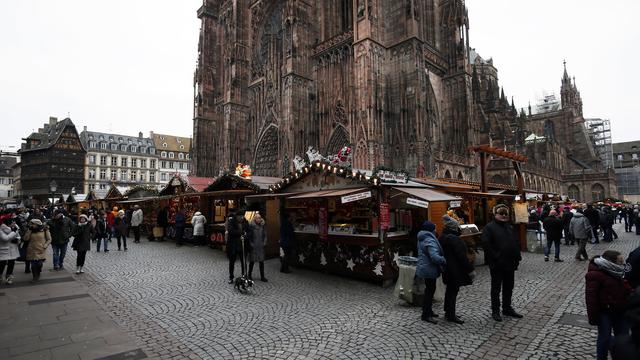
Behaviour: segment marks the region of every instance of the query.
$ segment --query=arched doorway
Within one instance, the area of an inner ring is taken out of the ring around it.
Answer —
[[[592,201],[595,202],[604,200],[605,196],[605,190],[603,186],[598,183],[597,183],[592,186],[591,190],[592,196]]]
[[[278,146],[278,128],[273,123],[264,130],[256,147],[254,158],[254,167],[256,175],[265,176],[271,176],[275,177],[278,176],[277,166]]]
[[[571,198],[569,199],[580,200],[580,189],[575,185],[570,185],[568,188],[568,197]]]

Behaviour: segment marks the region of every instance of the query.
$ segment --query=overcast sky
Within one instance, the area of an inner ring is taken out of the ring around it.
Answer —
[[[65,117],[69,114],[80,130],[85,126],[94,131],[109,131],[133,135],[141,131],[190,136],[192,131],[193,72],[195,67],[199,26],[196,11],[202,0],[115,0],[105,1],[83,0],[2,0],[0,4],[0,115],[4,130],[0,139],[0,148],[20,145],[20,139],[46,122],[49,116]],[[640,33],[633,22],[640,10],[640,0],[618,0],[605,3],[598,0],[547,0],[525,1],[503,0],[468,0],[471,45],[485,58],[493,58],[507,96],[515,96],[516,107],[526,107],[530,99],[533,105],[543,92],[559,92],[563,58],[567,61],[568,73],[575,78],[583,99],[585,117],[611,118],[614,141],[640,140],[640,125],[634,116],[637,111],[637,87],[640,83],[640,73],[634,66],[639,57]]]

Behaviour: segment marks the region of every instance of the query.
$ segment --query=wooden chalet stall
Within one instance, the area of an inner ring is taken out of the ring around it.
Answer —
[[[440,209],[447,208],[438,203],[459,200],[459,198],[436,191],[425,185],[411,182],[403,175],[384,183],[379,175],[369,176],[357,171],[321,162],[315,162],[294,173],[290,174],[272,187],[270,194],[247,196],[249,202],[263,201],[271,220],[278,212],[295,214],[295,258],[290,260],[292,264],[387,285],[395,281],[398,271],[395,261],[399,255],[416,255],[417,243],[416,234],[422,221],[439,216]]]
[[[168,202],[169,196],[161,197],[158,196],[158,191],[151,187],[137,186],[126,191],[123,195],[122,199],[114,201],[111,208],[116,207],[120,210],[125,210],[132,208],[138,204],[143,211],[143,224],[141,228],[141,233],[144,234],[150,233],[156,221],[156,215],[161,206],[165,206]]]
[[[91,191],[87,194],[70,194],[65,204],[66,208],[69,213],[74,215],[79,216],[82,211],[90,209],[95,207],[97,210],[102,209],[102,203],[97,197],[94,191]]]
[[[245,196],[263,194],[269,191],[270,187],[282,179],[278,178],[259,176],[244,177],[231,174],[227,174],[218,178],[208,186],[204,190],[200,195],[202,197],[201,210],[207,219],[207,232],[211,247],[223,247],[225,243],[225,223],[231,211],[239,209],[250,211],[259,211],[267,223],[267,233],[268,243],[265,250],[267,258],[279,255],[278,244],[279,234],[277,225],[277,211],[264,207],[259,204],[246,205]]]

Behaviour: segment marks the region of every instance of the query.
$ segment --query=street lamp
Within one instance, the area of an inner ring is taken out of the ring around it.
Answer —
[[[55,203],[55,198],[54,200],[55,193],[57,189],[57,184],[55,180],[51,180],[50,184],[49,182],[49,186],[51,193],[51,207],[52,209]]]

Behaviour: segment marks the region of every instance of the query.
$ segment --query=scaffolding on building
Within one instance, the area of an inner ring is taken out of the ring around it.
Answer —
[[[614,168],[614,163],[611,135],[611,129],[610,120],[606,119],[601,119],[586,119],[585,123],[596,154],[602,161],[605,168]]]

